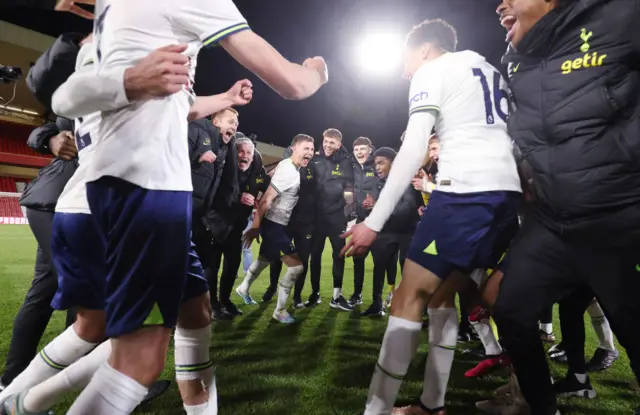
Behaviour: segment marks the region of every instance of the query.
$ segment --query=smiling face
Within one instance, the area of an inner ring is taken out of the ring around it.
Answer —
[[[358,162],[362,164],[362,163],[366,162],[369,157],[371,154],[371,147],[367,145],[358,145],[354,146],[353,151],[354,155]]]
[[[227,109],[217,113],[213,119],[213,125],[219,128],[222,139],[225,144],[228,144],[236,132],[239,124],[238,119],[238,115],[236,111],[231,109]]]
[[[253,160],[254,152],[254,146],[248,142],[243,144],[239,145],[237,149],[238,153],[238,166],[240,171],[244,172],[248,170]]]
[[[559,0],[503,0],[498,7],[497,12],[500,17],[501,25],[508,31],[506,40],[512,44],[512,46],[516,48],[523,38],[542,17],[557,6]]]

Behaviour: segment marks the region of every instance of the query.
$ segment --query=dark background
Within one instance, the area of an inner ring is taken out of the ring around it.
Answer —
[[[480,53],[501,70],[500,58],[505,48],[505,33],[495,13],[499,0],[235,0],[236,4],[254,31],[261,35],[289,59],[301,63],[305,58],[318,55],[323,56],[328,63],[330,80],[316,95],[304,101],[285,101],[255,77],[236,63],[220,48],[204,49],[199,56],[195,90],[200,95],[219,93],[229,88],[236,80],[247,77],[255,84],[254,101],[248,106],[240,109],[240,130],[246,133],[257,132],[260,141],[286,146],[296,133],[307,133],[318,139],[326,128],[333,127],[343,131],[345,145],[349,145],[357,136],[369,136],[377,147],[385,145],[397,147],[407,121],[407,105],[408,82],[402,79],[400,73],[383,76],[376,76],[362,70],[355,55],[359,41],[366,33],[375,32],[377,28],[396,30],[406,33],[415,25],[428,18],[443,18],[458,29],[459,50],[470,49]],[[0,10],[0,19],[53,36],[69,31],[91,32],[93,22],[65,13],[36,9],[4,8]]]

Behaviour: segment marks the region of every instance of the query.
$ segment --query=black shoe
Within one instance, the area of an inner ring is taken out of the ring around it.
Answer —
[[[574,374],[569,373],[565,378],[557,382],[553,385],[556,395],[565,397],[570,396],[574,396],[592,399],[596,397],[597,393],[593,388],[588,377],[584,383],[579,382]]]
[[[352,311],[353,307],[348,303],[342,295],[340,295],[340,296],[336,298],[331,300],[330,305],[331,308],[338,309],[344,311]]]
[[[544,343],[552,343],[552,344],[556,342],[556,338],[554,334],[552,333],[548,333],[543,330],[539,330],[539,334],[541,339]]]
[[[557,363],[566,363],[567,361],[566,352],[561,342],[553,346],[549,349],[548,354],[551,360]]]
[[[243,314],[243,312],[239,309],[237,307],[233,302],[229,301],[222,307],[222,311],[223,313],[232,317],[235,317]]]
[[[212,319],[216,321],[228,321],[232,319],[233,317],[227,314],[223,311],[223,307],[219,304],[214,304],[216,305],[212,305]]]
[[[349,305],[351,305],[351,307],[354,307],[363,303],[361,294],[353,294],[349,300],[348,301]]]
[[[293,304],[293,308],[296,309],[300,309],[305,308],[305,304],[303,303],[301,299],[295,299],[294,297]]]
[[[170,386],[171,382],[170,380],[159,380],[154,383],[148,390],[147,394],[142,401],[141,404],[146,404],[165,393]]]
[[[363,312],[362,311],[361,316],[366,317],[380,317],[385,315],[385,313],[381,303],[374,303]]]
[[[598,347],[595,352],[593,356],[587,364],[586,366],[587,372],[592,372],[608,370],[619,357],[619,351],[611,351]]]
[[[322,302],[320,295],[317,293],[313,292],[305,303],[305,307],[314,307],[318,305]]]
[[[634,415],[640,415],[640,408],[637,408]]]
[[[277,291],[277,287],[275,287],[269,286],[265,292],[262,297],[262,301],[266,303],[271,302],[274,296]]]

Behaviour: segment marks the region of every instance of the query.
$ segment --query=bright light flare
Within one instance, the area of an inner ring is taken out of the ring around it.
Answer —
[[[388,33],[378,33],[369,35],[363,38],[360,43],[357,50],[357,59],[361,67],[368,72],[378,75],[388,75],[398,71],[402,58],[404,46],[404,42],[401,36]]]

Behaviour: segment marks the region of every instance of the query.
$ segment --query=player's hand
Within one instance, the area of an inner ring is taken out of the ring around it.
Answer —
[[[246,193],[242,193],[240,203],[246,206],[253,206],[255,201],[255,197],[254,196],[250,194],[245,192]]]
[[[232,88],[228,90],[226,94],[233,104],[235,106],[242,106],[247,104],[251,101],[253,93],[252,84],[249,80],[245,79],[240,81],[236,82]]]
[[[422,217],[424,213],[425,207],[426,206],[420,206],[418,209],[418,213],[420,217]]]
[[[422,182],[423,184],[423,179],[419,177],[414,177],[412,180],[412,186],[413,186],[415,190],[423,192],[423,187]]]
[[[243,239],[243,248],[247,249],[250,248],[254,240],[257,240],[259,244],[260,242],[259,228],[253,228],[253,227],[248,230],[247,230],[243,236],[242,241]]]
[[[367,195],[364,201],[363,202],[363,208],[366,209],[372,209],[374,206],[376,202],[369,193]]]
[[[209,150],[202,154],[202,155],[199,160],[200,163],[213,163],[216,161],[217,157],[213,151]]]
[[[367,225],[363,222],[353,226],[350,230],[341,235],[342,238],[347,238],[351,237],[347,242],[345,247],[341,250],[340,255],[342,257],[346,256],[348,257],[361,255],[366,252],[377,238],[377,233],[366,226]]]
[[[95,5],[95,0],[58,0],[54,10],[58,11],[62,11],[69,12],[84,18],[92,20],[95,18],[94,14],[75,4],[80,4]]]
[[[324,58],[318,56],[306,59],[303,63],[304,67],[312,69],[318,72],[321,76],[322,84],[326,84],[328,81],[328,68]]]
[[[49,148],[54,155],[59,158],[65,160],[70,160],[76,157],[78,152],[73,134],[71,131],[62,131],[57,135],[50,138],[49,143]]]
[[[124,84],[127,98],[131,101],[166,97],[179,91],[189,83],[189,58],[181,53],[187,50],[187,45],[171,45],[157,49],[141,60],[134,67],[125,69],[124,78]]]

